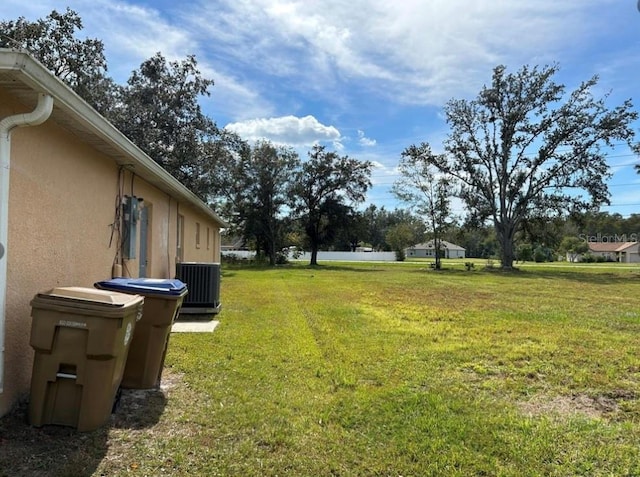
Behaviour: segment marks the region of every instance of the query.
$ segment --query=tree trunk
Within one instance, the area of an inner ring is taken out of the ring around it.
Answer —
[[[271,241],[269,248],[269,260],[270,266],[275,266],[276,264],[276,254],[275,243]]]
[[[320,236],[318,224],[319,220],[314,218],[316,220],[313,220],[307,225],[306,230],[309,241],[311,252],[311,256],[310,265],[313,266],[317,265],[317,256],[320,243]]]
[[[441,267],[441,241],[438,235],[434,236],[435,258],[435,269],[440,271]]]
[[[496,228],[497,233],[501,249],[501,267],[504,269],[509,270],[513,269],[513,263],[515,259],[514,246],[514,241],[515,227],[512,225],[503,225]]]

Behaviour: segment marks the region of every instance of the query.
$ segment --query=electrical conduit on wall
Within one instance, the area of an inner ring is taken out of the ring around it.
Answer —
[[[53,109],[53,98],[49,95],[40,93],[38,97],[38,101],[34,110],[29,113],[23,113],[7,117],[0,121],[0,395],[4,390],[4,367],[6,304],[7,282],[7,264],[8,252],[7,248],[8,230],[10,168],[11,140],[11,131],[18,127],[39,125],[48,119]]]

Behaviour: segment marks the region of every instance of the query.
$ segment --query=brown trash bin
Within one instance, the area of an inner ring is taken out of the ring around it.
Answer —
[[[122,377],[128,351],[130,347],[136,324],[142,314],[144,297],[80,287],[60,287],[36,295],[32,301],[32,322],[30,344],[35,351],[29,407],[29,422],[36,427],[49,424],[77,427],[77,431],[89,431],[99,428],[108,421]]]
[[[188,292],[186,284],[176,279],[130,278],[116,278],[93,284],[96,288],[126,293],[133,293],[144,297],[144,309],[142,317],[136,326],[123,375],[122,388],[147,389],[159,387],[172,324],[179,313],[184,299]]]

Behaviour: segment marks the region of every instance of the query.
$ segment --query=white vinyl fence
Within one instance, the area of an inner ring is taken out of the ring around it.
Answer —
[[[396,261],[396,256],[395,252],[355,252],[337,251],[339,252],[318,251],[318,262],[327,261],[382,261],[391,262]],[[233,256],[240,259],[253,259],[256,253],[252,251],[223,251],[221,255]],[[301,261],[305,261],[309,262],[311,258],[311,252],[305,252],[295,257],[290,252],[289,256],[289,260]]]
[[[319,251],[317,258],[318,262],[327,261],[396,261],[396,256],[395,252],[347,252],[339,251],[337,252]],[[311,257],[311,252],[305,252],[294,260],[305,261],[310,261]]]

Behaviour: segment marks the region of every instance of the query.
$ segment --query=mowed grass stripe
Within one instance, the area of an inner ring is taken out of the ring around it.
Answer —
[[[235,298],[225,301],[221,323],[213,335],[183,336],[174,335],[169,359],[174,358],[173,369],[185,373],[185,380],[199,379],[193,384],[210,397],[210,405],[203,408],[197,404],[190,419],[207,428],[206,434],[224,437],[213,442],[209,451],[213,467],[222,475],[261,475],[262,462],[276,458],[279,467],[286,466],[283,462],[289,460],[304,459],[306,450],[320,427],[324,406],[324,385],[318,377],[318,371],[324,367],[322,353],[296,300],[291,298],[291,283],[278,274],[266,271],[249,273],[250,280],[233,280],[228,277],[223,277],[224,293]],[[209,370],[207,375],[192,375],[194,355],[204,356]],[[254,468],[248,474],[246,468]]]

